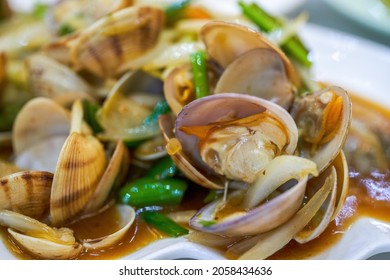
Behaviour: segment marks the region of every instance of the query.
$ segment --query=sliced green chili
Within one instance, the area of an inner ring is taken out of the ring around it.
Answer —
[[[188,229],[185,228],[181,226],[163,214],[159,212],[151,211],[145,211],[140,214],[143,219],[149,224],[168,235],[169,236],[173,237],[177,237],[188,234],[189,233]]]
[[[130,205],[136,207],[171,205],[176,205],[180,204],[187,188],[187,183],[182,180],[170,178],[160,180],[145,177],[129,182],[119,190],[119,199],[121,203]]]
[[[205,52],[202,50],[191,54],[191,60],[193,79],[195,90],[195,94],[196,98],[200,98],[205,96],[209,94],[208,81],[208,77],[206,60],[206,56]]]
[[[160,179],[164,179],[173,177],[178,173],[178,169],[170,156],[165,156],[157,161],[148,171],[145,176],[148,177],[160,180]]]
[[[242,10],[244,15],[254,23],[258,26],[259,29],[265,32],[270,32],[276,29],[283,27],[283,24],[278,18],[271,15],[266,12],[255,3],[247,4],[240,0],[238,3]],[[308,57],[309,52],[301,41],[298,36],[293,36],[281,44],[281,48],[285,51],[287,55],[293,57],[300,63],[306,67],[311,67],[311,62]]]

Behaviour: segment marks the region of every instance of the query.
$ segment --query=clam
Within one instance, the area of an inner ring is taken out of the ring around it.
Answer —
[[[265,259],[285,246],[289,242],[291,241],[293,237],[301,231],[310,221],[321,207],[330,193],[333,183],[329,180],[325,180],[324,185],[320,187],[313,197],[290,219],[285,223],[271,230],[240,241],[230,247],[226,253],[228,255],[237,257],[240,259]]]
[[[100,139],[108,141],[115,141],[119,139],[127,141],[134,141],[147,139],[159,135],[160,132],[157,124],[149,125],[144,125],[144,121],[152,112],[155,105],[162,100],[162,82],[154,77],[142,71],[130,71],[123,75],[112,88],[101,108],[97,113],[97,119],[105,131],[98,135]]]
[[[264,48],[256,48],[246,52],[229,64],[219,79],[215,89],[214,93],[232,92],[248,94],[266,99],[278,104],[285,108],[289,107],[292,101],[296,91],[294,86],[289,80],[286,74],[285,65],[277,52],[273,50]]]
[[[175,152],[168,152],[181,170],[193,181],[205,187],[222,189],[226,180],[236,181],[250,184],[254,179],[274,157],[283,154],[294,154],[297,142],[297,131],[295,123],[287,111],[276,104],[254,96],[230,93],[214,95],[195,100],[184,107],[177,117],[173,134],[173,127],[169,117],[165,116],[160,119],[160,126],[168,145],[178,141],[180,148]]]
[[[277,227],[291,218],[299,209],[303,200],[309,174],[317,175],[316,165],[313,162],[299,157],[288,155],[281,155],[271,161],[253,184],[251,184],[246,192],[241,190],[234,192],[228,196],[226,201],[223,199],[217,200],[207,205],[196,214],[190,221],[190,226],[195,229],[200,231],[229,236],[240,236],[253,235],[268,231]]]
[[[124,177],[127,173],[128,168],[130,159],[129,154],[125,146],[122,141],[117,141],[115,148],[110,158],[110,160],[91,198],[90,198],[83,211],[85,213],[93,213],[99,210],[107,201],[113,189],[114,189],[123,181]]]
[[[43,223],[24,215],[12,211],[4,210],[0,210],[0,225],[8,227],[8,232],[16,242],[20,246],[36,257],[48,259],[71,259],[76,257],[82,250],[81,244],[77,242],[73,234],[73,231],[68,228],[52,228]]]
[[[21,168],[29,170],[38,170],[49,171],[53,173],[62,146],[69,132],[70,126],[70,115],[68,111],[55,102],[50,99],[42,97],[38,97],[31,100],[25,104],[17,116],[13,126],[12,137],[12,144],[15,156],[15,164]],[[50,153],[46,153],[49,149]],[[37,158],[41,159],[38,162]]]
[[[35,257],[41,259],[75,259],[83,250],[96,249],[103,249],[119,242],[120,240],[129,229],[135,220],[135,210],[131,207],[127,205],[116,205],[116,210],[119,214],[118,227],[115,231],[108,235],[92,239],[84,239],[79,242],[77,241],[73,231],[69,228],[65,227],[57,228],[51,227],[32,218],[9,210],[0,210],[0,225],[8,228],[8,232],[16,244]]]
[[[329,184],[331,184],[331,190],[325,201],[312,219],[294,238],[298,243],[305,243],[310,241],[319,236],[324,231],[331,221],[335,219],[343,206],[346,199],[348,188],[348,166],[343,152],[341,151],[334,161],[331,166],[330,166],[316,178],[311,179],[308,183],[306,195],[306,199],[310,200],[319,189],[319,188],[325,184],[325,180],[329,180]]]
[[[285,108],[289,108],[294,98],[297,88],[300,84],[300,79],[293,65],[283,52],[259,33],[248,27],[232,23],[213,21],[204,25],[199,34],[205,45],[208,56],[207,63],[210,93],[213,94],[230,92],[254,95],[274,102]],[[185,65],[173,69],[165,79],[164,86],[164,92],[166,99],[172,110],[176,114],[187,104],[195,99],[194,88],[192,79],[191,66]]]
[[[300,155],[316,162],[320,173],[326,169],[333,161],[339,153],[345,142],[351,121],[352,111],[351,101],[347,92],[342,88],[335,86],[329,86],[320,90],[304,96],[300,98],[295,99],[291,110],[291,114],[297,124],[299,135],[298,150]]]
[[[297,87],[300,83],[300,79],[298,74],[290,61],[284,53],[276,46],[258,32],[251,28],[238,24],[220,21],[212,21],[202,27],[200,35],[205,45],[209,56],[225,69],[235,60],[240,56],[248,51],[258,48],[273,50],[283,62],[288,79]]]
[[[85,27],[93,23],[98,19],[108,14],[132,5],[132,0],[69,0],[65,1],[60,1],[54,5],[50,11],[50,17],[57,30],[57,34],[62,32],[61,28],[68,27],[69,31],[76,31]]]
[[[117,211],[120,216],[118,224],[119,229],[112,233],[108,235],[101,237],[93,239],[84,239],[82,242],[84,248],[89,249],[93,249],[104,248],[116,243],[120,240],[129,229],[133,223],[135,219],[136,213],[135,215],[135,210],[131,207],[127,205],[116,205]]]
[[[121,67],[128,62],[139,58],[145,55],[155,47],[164,24],[164,14],[162,10],[158,8],[144,6],[138,7],[125,8],[101,18],[93,24],[81,31],[79,35],[71,44],[69,52],[71,61],[76,69],[85,69],[94,74],[100,77],[105,77],[114,76],[125,70]]]
[[[342,151],[331,166],[316,178],[311,178],[308,182],[306,190],[306,201],[295,215],[285,223],[277,227],[270,231],[259,234],[252,237],[240,240],[230,247],[226,253],[231,257],[236,257],[240,259],[265,259],[282,248],[293,239],[300,243],[306,243],[320,235],[326,228],[331,220],[335,219],[345,201],[346,195],[348,188],[348,167]]]
[[[171,70],[167,76],[164,80],[164,94],[165,98],[171,109],[176,115],[182,110],[183,106],[189,103],[195,99],[195,89],[193,83],[193,78],[190,64],[184,64],[183,66],[177,67]],[[222,71],[220,67],[211,61],[207,61],[207,65],[208,79],[209,85],[208,85],[210,92],[214,92],[214,88],[215,88]]]
[[[78,75],[70,68],[43,54],[38,53],[30,56],[26,62],[30,87],[36,96],[41,96],[50,98],[64,105],[70,104],[77,99],[88,99],[92,101],[94,100],[92,93],[92,88]]]
[[[103,174],[106,167],[106,160],[104,148],[97,138],[91,135],[82,132],[82,121],[83,115],[81,102],[78,100],[73,104],[72,111],[72,117],[70,133],[61,149],[54,174],[50,200],[50,213],[52,225],[62,225],[68,223],[80,215],[88,201],[91,199]]]
[[[49,208],[51,188],[53,177],[53,173],[42,171],[20,171],[0,178],[0,210],[11,210],[28,216],[34,218],[42,218]]]

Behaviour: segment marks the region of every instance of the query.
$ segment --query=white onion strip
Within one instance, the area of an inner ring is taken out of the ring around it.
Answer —
[[[267,166],[265,170],[257,178],[250,186],[244,200],[243,204],[245,208],[253,208],[270,195],[274,190],[291,179],[295,179],[299,180],[310,174],[317,176],[318,174],[316,164],[310,160],[296,156],[287,155],[283,155],[274,158]]]

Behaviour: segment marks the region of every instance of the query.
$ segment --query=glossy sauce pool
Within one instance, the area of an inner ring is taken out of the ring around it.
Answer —
[[[354,171],[351,165],[349,193],[344,206],[340,214],[328,227],[325,232],[311,242],[302,245],[292,241],[269,259],[305,259],[317,255],[339,241],[342,235],[357,218],[367,216],[390,223],[390,172],[388,168],[381,172],[375,171],[365,174]],[[156,240],[167,237],[163,234],[146,224],[141,219],[137,218],[131,229],[117,246],[95,251],[84,251],[77,259],[118,259],[139,249]],[[111,208],[97,216],[69,226],[75,231],[75,235],[79,238],[90,238],[102,236],[109,233],[108,228],[115,228],[118,214]],[[359,97],[352,96],[353,104],[353,118],[380,124],[384,127],[390,127],[390,111]],[[190,187],[182,204],[177,210],[198,209],[202,206],[204,197],[208,194],[206,190]],[[27,255],[17,247],[7,234],[4,227],[0,227],[0,233],[8,248],[19,259],[31,259],[32,257]]]

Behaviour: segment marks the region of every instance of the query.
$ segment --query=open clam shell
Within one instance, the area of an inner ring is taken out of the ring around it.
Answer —
[[[128,62],[144,55],[154,47],[157,42],[164,25],[164,11],[158,8],[143,6],[133,6],[114,12],[108,16],[103,17],[87,28],[83,30],[72,44],[70,50],[70,55],[72,63],[79,69],[85,69],[96,75],[101,77],[114,76],[121,70],[121,66]]]
[[[81,102],[75,102],[72,108],[72,126],[71,131],[62,148],[59,156],[54,175],[50,201],[50,210],[51,220],[54,225],[62,225],[68,223],[77,217],[82,211],[87,203],[91,198],[103,174],[106,167],[106,163],[105,152],[102,144],[94,136],[82,133],[81,129],[82,125],[82,107]]]
[[[114,151],[106,168],[93,194],[83,211],[85,213],[93,213],[99,209],[107,200],[111,192],[115,187],[116,184],[120,184],[123,180],[123,178],[126,174],[128,169],[130,159],[129,154],[125,146],[122,141],[118,141]]]
[[[65,109],[51,99],[42,97],[37,97],[26,103],[18,114],[14,123],[12,135],[12,144],[15,155],[15,164],[22,168],[33,170],[41,170],[53,172],[62,146],[69,133],[70,125],[70,113]],[[50,149],[50,153],[46,152]]]
[[[257,181],[250,185],[247,191],[237,191],[228,196],[226,202],[222,199],[213,202],[201,209],[190,221],[190,226],[200,231],[230,236],[242,236],[258,234],[275,228],[290,219],[298,210],[302,204],[308,178],[309,174],[317,175],[315,164],[308,160],[293,156],[286,155],[277,157],[268,165],[264,172]],[[253,196],[260,199],[255,199],[255,204],[248,207],[247,199],[252,200]],[[261,189],[260,193],[256,189]],[[263,196],[261,192],[266,193]]]
[[[280,56],[285,66],[289,80],[297,87],[300,83],[300,79],[298,74],[285,54],[276,46],[258,32],[248,27],[238,24],[219,21],[213,21],[204,25],[200,31],[200,35],[204,43],[205,43],[208,54],[220,64],[224,69],[237,58],[244,53],[255,48],[264,48],[273,50]]]
[[[72,103],[75,99],[85,99],[94,100],[92,93],[92,88],[79,76],[70,68],[43,54],[34,54],[28,58],[26,62],[29,80],[29,83],[35,95],[51,98],[61,104],[67,105]]]
[[[50,99],[42,97],[37,97],[26,103],[18,114],[13,127],[13,133],[12,138],[14,151],[17,156],[27,148],[41,142],[50,136],[68,134],[70,127],[70,113],[65,109]]]
[[[53,174],[49,172],[41,171],[22,171],[0,178],[0,210],[11,210],[28,216],[34,218],[41,218],[45,212],[49,209],[50,197]]]
[[[317,102],[324,103],[328,102],[328,98],[332,93],[341,100],[338,106],[341,111],[340,114],[339,119],[333,121],[335,127],[330,140],[324,143],[314,144],[309,143],[301,137],[299,138],[298,147],[299,152],[302,156],[312,160],[317,163],[318,169],[320,173],[330,166],[331,164],[340,152],[346,140],[350,125],[352,116],[352,107],[349,95],[344,89],[336,86],[329,86],[300,99],[305,102],[305,98],[309,100],[308,103]],[[317,115],[315,111],[307,109],[307,104],[303,103],[299,100],[295,100],[291,113],[297,123],[298,129],[301,133],[310,130],[310,124],[316,124],[317,120],[324,122],[328,122],[335,113],[331,111],[328,115],[331,115],[326,120],[324,116],[325,112],[320,111]],[[327,110],[332,110],[332,108],[328,108]],[[321,125],[327,126],[326,123]],[[299,104],[305,104],[302,106]]]
[[[234,92],[247,94],[260,97],[276,103],[285,108],[289,108],[294,96],[295,88],[288,79],[283,61],[278,53],[273,50],[264,48],[257,48],[248,51],[241,55],[229,64],[219,79],[214,92],[219,93]]]
[[[317,237],[326,229],[330,222],[336,218],[345,202],[349,186],[348,182],[349,178],[347,161],[342,150],[331,166],[326,169],[320,176],[311,179],[308,183],[306,195],[307,199],[310,200],[320,187],[326,184],[331,185],[331,190],[327,198],[310,222],[293,238],[300,243],[305,243],[310,241]],[[326,179],[329,182],[325,182]]]
[[[184,154],[186,159],[192,167],[186,167],[187,171],[194,168],[206,178],[211,177],[220,178],[219,181],[223,183],[224,179],[221,175],[214,172],[203,160],[200,156],[198,145],[200,140],[195,136],[188,134],[181,130],[181,127],[202,126],[217,122],[221,120],[230,120],[243,118],[257,114],[266,112],[280,121],[288,140],[283,148],[283,153],[292,154],[295,150],[297,142],[297,131],[295,123],[286,110],[276,104],[266,100],[252,96],[233,93],[227,93],[225,94],[211,95],[194,101],[184,107],[177,117],[175,127],[175,136],[181,145],[182,153],[177,153],[178,158]],[[200,180],[196,180],[201,186],[210,187],[208,180],[204,181],[203,178]],[[223,185],[214,180],[213,185],[218,184],[222,189]],[[182,167],[182,171],[193,178],[194,174],[187,174]],[[175,155],[173,157],[175,161]]]
[[[193,83],[193,76],[190,64],[184,64],[183,66],[177,67],[170,71],[168,75],[164,81],[164,95],[173,113],[176,115],[182,110],[183,106],[189,103],[195,99],[195,89]],[[223,70],[222,68],[213,61],[208,60],[206,66],[208,79],[208,84],[209,92],[213,93]],[[235,91],[224,91],[227,92],[237,92]]]
[[[28,252],[36,257],[43,259],[61,260],[62,259],[73,259],[78,256],[81,252],[83,248],[81,244],[77,243],[71,244],[61,244],[44,239],[38,238],[23,234],[19,233],[9,227],[8,231],[12,238],[16,241],[18,245],[22,247]]]
[[[70,259],[76,257],[81,252],[82,247],[75,239],[73,235],[73,231],[68,228],[53,228],[27,216],[12,211],[4,210],[0,210],[0,225],[8,227],[8,232],[14,239],[18,245],[22,247],[31,254],[39,258],[48,259]]]
[[[116,205],[117,210],[120,216],[119,226],[119,230],[118,230],[111,234],[99,238],[93,239],[86,239],[81,242],[84,248],[91,249],[97,249],[107,247],[119,241],[129,229],[133,223],[135,219],[136,213],[135,215],[135,210],[131,207],[127,205]]]
[[[172,159],[178,167],[189,179],[198,184],[207,188],[214,189],[223,189],[223,182],[221,178],[212,174],[204,174],[193,165],[190,158],[179,148],[178,151],[171,155]],[[159,119],[159,125],[163,135],[164,139],[169,145],[170,141],[175,141],[174,126],[175,121],[172,116],[168,115],[161,115]]]
[[[155,105],[163,98],[162,91],[162,82],[154,77],[142,71],[131,71],[126,73],[119,79],[111,90],[101,109],[97,113],[97,119],[104,129],[104,131],[98,135],[100,139],[111,141],[117,141],[119,138],[127,141],[134,141],[146,139],[161,134],[157,125],[153,126],[149,126],[143,125],[143,121],[150,115]]]

